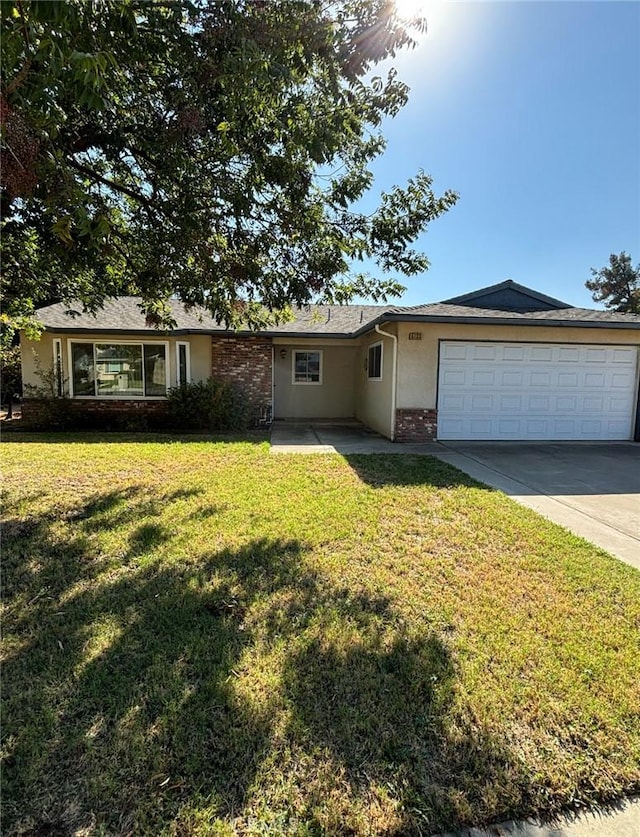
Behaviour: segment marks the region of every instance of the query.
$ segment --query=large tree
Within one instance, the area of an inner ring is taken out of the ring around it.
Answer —
[[[403,21],[389,0],[48,0],[2,0],[2,262],[5,311],[26,314],[33,303],[78,298],[90,310],[121,292],[141,295],[149,316],[163,323],[164,301],[175,294],[189,305],[203,305],[222,321],[237,322],[240,316],[259,326],[262,312],[317,300],[344,302],[359,294],[379,299],[402,292],[397,276],[423,272],[429,261],[411,247],[426,225],[456,203],[455,192],[433,193],[431,177],[420,171],[406,186],[381,195],[376,211],[365,214],[356,206],[373,185],[369,165],[385,148],[380,125],[404,106],[409,91],[390,68],[384,78],[373,74],[374,65],[393,57],[398,49],[415,46],[411,32],[425,28],[425,20]],[[358,274],[352,267],[361,260],[376,264],[376,277]]]
[[[630,255],[623,251],[619,255],[611,254],[609,258],[609,265],[597,270],[592,267],[591,271],[593,278],[585,282],[586,286],[592,293],[594,301],[603,302],[606,308],[621,312],[640,314],[640,263],[633,268]]]

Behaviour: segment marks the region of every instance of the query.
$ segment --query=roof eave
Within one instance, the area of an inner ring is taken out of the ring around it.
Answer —
[[[252,336],[274,338],[294,338],[349,339],[355,336],[354,332],[333,332],[329,333],[292,331],[283,332],[242,330],[236,331],[232,330],[214,329],[184,328],[169,330],[154,330],[111,328],[97,327],[93,328],[85,327],[72,327],[50,326],[44,325],[44,330],[49,333],[58,334],[85,335],[97,334],[114,335],[129,335],[139,337],[177,337],[192,334],[209,336],[232,337],[248,337]]]
[[[549,319],[423,314],[407,314],[386,312],[351,332],[268,331],[230,330],[184,328],[167,331],[158,331],[123,329],[116,329],[44,326],[45,331],[58,334],[86,335],[99,333],[115,335],[129,335],[139,337],[178,337],[191,334],[225,337],[238,336],[244,337],[255,336],[272,338],[303,339],[355,339],[374,329],[376,325],[388,322],[410,322],[488,325],[516,325],[546,327],[599,328],[640,330],[640,322],[632,322],[599,320]]]
[[[390,314],[382,319],[389,321],[420,322],[441,322],[459,324],[523,325],[530,326],[538,326],[595,328],[640,329],[640,322],[609,321],[599,320],[546,319],[502,317],[469,316],[453,315],[412,315]],[[377,321],[373,321],[368,326],[373,327]]]

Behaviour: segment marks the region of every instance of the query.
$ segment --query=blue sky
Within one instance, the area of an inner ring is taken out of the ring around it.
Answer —
[[[403,183],[421,167],[432,176],[437,193],[449,187],[461,193],[457,206],[431,225],[419,244],[432,262],[428,273],[403,281],[409,287],[400,302],[410,305],[442,299],[510,278],[578,306],[597,307],[584,286],[592,268],[606,265],[610,253],[630,252],[634,263],[640,262],[640,2],[460,2],[445,0],[424,6],[431,28],[415,51],[402,53],[393,63],[412,90],[408,106],[382,129],[388,141],[387,152],[372,166],[376,177],[374,192]]]

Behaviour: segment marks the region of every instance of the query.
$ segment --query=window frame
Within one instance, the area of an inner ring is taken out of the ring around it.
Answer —
[[[176,353],[176,382],[178,386],[182,385],[183,383],[187,384],[191,382],[191,368],[190,347],[190,343],[187,341],[176,341],[175,347]],[[180,349],[185,346],[186,374],[186,381],[181,381],[180,376]]]
[[[144,345],[163,345],[165,349],[165,395],[124,395],[108,396],[107,401],[130,400],[146,401],[155,400],[163,400],[167,398],[167,394],[170,388],[170,346],[169,341],[153,340],[116,340],[107,338],[91,339],[76,339],[71,337],[67,339],[68,349],[68,360],[70,373],[69,378],[69,394],[71,398],[86,400],[100,400],[101,396],[96,391],[97,380],[95,374],[96,357],[95,352],[95,345],[136,345],[142,348],[143,387],[146,383],[144,365]],[[92,346],[93,352],[94,374],[94,395],[75,395],[73,385],[73,344],[88,344]]]
[[[292,349],[292,385],[297,386],[319,386],[323,385],[323,350],[319,349]],[[298,354],[313,354],[311,353],[318,354],[319,366],[319,381],[302,381],[296,380],[296,359]]]
[[[369,381],[382,381],[383,377],[383,364],[384,346],[383,341],[377,341],[367,346],[367,377]],[[371,351],[376,348],[380,346],[380,352],[379,375],[377,376],[371,374]]]

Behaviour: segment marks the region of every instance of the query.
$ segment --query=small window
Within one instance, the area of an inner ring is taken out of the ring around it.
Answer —
[[[54,380],[55,394],[58,396],[62,396],[64,390],[62,356],[62,346],[61,339],[53,339],[53,364]]]
[[[382,343],[378,342],[368,347],[367,372],[369,380],[382,380]]]
[[[292,356],[293,362],[293,384],[322,384],[322,351],[294,351]]]
[[[189,383],[191,379],[190,360],[190,347],[189,343],[183,342],[178,342],[176,345],[176,358],[177,380],[178,385]]]

